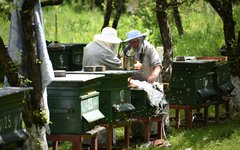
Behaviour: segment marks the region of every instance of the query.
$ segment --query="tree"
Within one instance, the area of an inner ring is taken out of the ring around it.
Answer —
[[[31,87],[33,87],[33,89],[30,94],[31,94],[31,100],[27,102],[26,103],[25,108],[23,112],[23,117],[27,130],[30,134],[30,136],[29,145],[30,149],[46,149],[47,145],[47,143],[45,139],[46,135],[45,134],[45,129],[44,127],[47,122],[46,121],[46,113],[44,112],[43,99],[42,89],[41,78],[39,75],[40,71],[41,73],[40,66],[40,60],[38,50],[37,51],[36,32],[34,26],[33,27],[34,21],[34,14],[33,10],[35,5],[37,2],[37,0],[25,0],[22,7],[21,18],[22,16],[22,25],[24,33],[24,42],[26,54],[25,59],[27,59],[27,66],[29,71],[27,74],[30,81],[31,79]]]
[[[239,61],[240,52],[240,48],[236,46],[238,45],[237,42],[235,34],[235,24],[236,24],[233,19],[232,8],[232,0],[205,0],[211,4],[211,5],[221,18],[223,22],[224,38],[225,38],[226,50],[227,50],[226,54],[228,57],[230,62],[232,62],[230,66],[232,75],[237,76],[239,77],[240,73],[240,64],[239,66],[240,60]]]
[[[63,3],[63,0],[47,0],[49,1],[45,1],[41,2],[41,6],[43,7],[47,6],[60,5]]]
[[[226,49],[226,56],[228,56],[228,61],[230,62],[230,66],[232,83],[236,86],[234,90],[231,95],[232,95],[232,102],[231,100],[232,105],[231,105],[234,110],[239,112],[240,110],[240,103],[239,105],[240,97],[239,91],[240,79],[240,52],[240,30],[238,33],[238,40],[236,40],[235,31],[235,24],[236,24],[233,19],[233,15],[232,10],[233,0],[205,0],[211,4],[211,5],[221,18],[223,22],[223,26],[224,34]]]
[[[173,14],[175,21],[178,32],[178,33],[181,37],[184,33],[184,32],[181,19],[180,13],[178,9],[180,3],[178,3],[178,0],[173,0],[174,5],[173,6]]]
[[[109,22],[111,17],[112,9],[112,0],[107,0],[106,7],[106,12],[104,18],[104,23],[102,29],[105,27],[109,26]]]
[[[168,4],[166,0],[156,0],[156,9],[157,19],[159,27],[163,45],[164,49],[164,53],[163,68],[162,74],[163,78],[163,82],[169,83],[171,78],[172,69],[173,55],[173,43],[172,38],[168,21],[167,13],[165,12],[168,7]]]
[[[117,26],[122,12],[124,7],[125,1],[126,0],[119,0],[119,4],[116,12],[112,26],[113,28],[117,29]]]
[[[114,18],[113,22],[112,27],[113,28],[117,29],[118,23],[122,12],[124,8],[125,0],[119,0],[116,12]],[[106,12],[104,18],[104,23],[102,27],[102,29],[105,27],[109,26],[109,22],[111,17],[113,5],[113,1],[111,0],[107,0],[106,7]]]
[[[30,86],[34,89],[30,92],[31,100],[23,101],[23,117],[26,128],[30,136],[28,142],[29,149],[34,149],[43,150],[47,149],[47,144],[45,132],[45,126],[47,122],[46,113],[44,109],[43,102],[43,93],[42,88],[41,77],[39,73],[41,72],[40,67],[41,61],[39,56],[39,52],[37,48],[36,34],[36,30],[34,22],[34,13],[33,9],[38,0],[24,0],[21,13],[24,41],[23,41],[25,49],[23,49],[23,56],[24,64],[28,69],[28,71],[24,73],[24,77],[21,76],[17,71],[15,66],[13,62],[9,56],[6,50],[3,42],[0,37],[0,46],[1,58],[0,63],[3,70],[8,79],[11,86]],[[31,82],[23,82],[25,81],[30,81]]]
[[[3,73],[8,77],[8,81],[11,86],[19,87],[23,85],[21,84],[26,82],[23,81],[25,80],[23,76],[22,76],[17,72],[17,68],[12,60],[9,55],[6,49],[5,48],[4,42],[3,41],[1,37],[0,38],[0,65],[3,70]]]

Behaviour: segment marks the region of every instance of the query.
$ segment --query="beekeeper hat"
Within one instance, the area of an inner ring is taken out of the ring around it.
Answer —
[[[122,41],[121,39],[117,37],[117,32],[114,28],[108,27],[104,27],[101,33],[102,34],[98,34],[93,37],[97,40],[98,40],[110,43],[121,43]]]
[[[148,35],[144,33],[143,34],[138,30],[133,30],[127,33],[127,39],[124,40],[124,42],[127,42],[131,40],[136,38],[143,37],[144,37],[144,38]]]

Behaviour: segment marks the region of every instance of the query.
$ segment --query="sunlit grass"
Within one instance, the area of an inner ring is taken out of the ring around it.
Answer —
[[[4,20],[4,19],[0,17],[0,36],[3,40],[5,45],[9,44],[8,43],[8,39],[9,31],[10,22],[8,20]]]

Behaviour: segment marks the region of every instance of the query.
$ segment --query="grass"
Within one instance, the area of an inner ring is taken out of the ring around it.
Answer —
[[[208,150],[213,149],[218,150],[237,149],[240,145],[240,139],[238,138],[240,134],[240,130],[238,127],[239,122],[240,124],[240,119],[238,118],[231,120],[227,120],[218,124],[214,124],[209,127],[202,128],[198,128],[190,130],[182,129],[173,131],[170,137],[170,140],[171,146],[165,149],[172,149],[170,150],[179,149],[185,149],[190,148],[194,150]],[[230,144],[230,143],[234,143],[235,144]]]
[[[217,124],[215,123],[211,124],[207,127],[201,127],[190,129],[183,128],[177,129],[171,127],[170,135],[168,139],[170,144],[171,145],[166,147],[164,146],[147,146],[146,144],[140,145],[135,145],[137,146],[131,148],[131,150],[156,150],[160,149],[173,150],[235,150],[239,149],[240,144],[240,140],[239,138],[240,134],[240,130],[239,126],[240,122],[240,118],[236,116],[236,118],[224,120]],[[64,142],[59,145],[59,150],[71,150],[71,143],[69,142]],[[118,128],[117,132],[118,138],[122,139],[123,134],[123,130],[122,128]]]

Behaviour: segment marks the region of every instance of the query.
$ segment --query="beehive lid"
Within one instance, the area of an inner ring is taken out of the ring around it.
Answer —
[[[0,88],[0,97],[2,97],[16,93],[19,93],[25,91],[33,89],[30,87],[6,87],[4,88]]]
[[[105,117],[99,110],[95,110],[88,112],[84,114],[81,115],[87,120],[88,124],[89,123],[99,120]]]
[[[136,70],[131,70],[127,71],[123,70],[107,70],[103,71],[99,71],[91,72],[77,71],[69,71],[66,73],[71,74],[93,74],[91,73],[96,74],[133,74],[139,72]]]
[[[100,74],[95,75],[91,74],[66,74],[66,77],[54,77],[56,78],[52,81],[59,81],[74,82],[84,82],[98,78],[104,77],[104,75]]]

